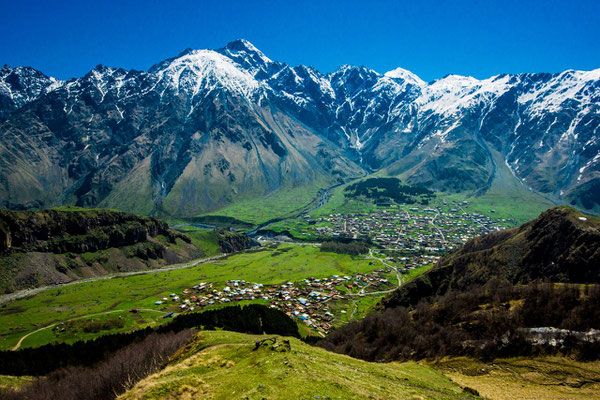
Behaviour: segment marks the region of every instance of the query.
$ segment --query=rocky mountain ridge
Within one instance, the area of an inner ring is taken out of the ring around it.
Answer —
[[[216,209],[241,199],[261,197],[282,189],[316,182],[335,183],[366,171],[385,169],[387,173],[443,191],[483,193],[494,184],[505,186],[507,181],[561,203],[568,203],[592,210],[600,209],[600,144],[597,137],[600,124],[600,69],[588,72],[571,70],[556,74],[499,75],[485,80],[453,75],[428,83],[401,67],[382,75],[365,67],[343,66],[328,75],[306,66],[292,67],[268,58],[249,42],[240,39],[218,50],[187,50],[144,71],[126,70],[99,66],[81,78],[62,82],[31,69],[4,67],[0,74],[0,199],[3,206],[14,208],[44,207],[61,204],[112,206],[130,211],[188,216]]]

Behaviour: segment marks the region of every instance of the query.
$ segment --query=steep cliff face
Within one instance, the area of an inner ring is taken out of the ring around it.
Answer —
[[[507,281],[514,284],[527,283],[537,280],[570,283],[600,283],[600,219],[586,216],[567,207],[557,207],[544,212],[536,219],[514,229],[499,232],[472,239],[457,251],[441,259],[435,267],[421,277],[405,285],[384,300],[383,304],[387,307],[415,305],[422,298],[435,295],[442,295],[451,289],[464,290],[472,286],[482,286],[493,278]]]
[[[149,268],[157,268],[171,263],[180,262],[203,255],[203,251],[192,244],[189,238],[170,229],[166,223],[149,217],[141,217],[121,212],[102,210],[65,209],[61,210],[29,211],[16,211],[0,210],[0,291],[6,292],[48,284],[62,283],[81,278],[105,274],[111,272],[143,270]]]

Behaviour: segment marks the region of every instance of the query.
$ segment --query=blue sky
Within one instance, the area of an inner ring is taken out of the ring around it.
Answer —
[[[137,1],[60,1],[0,0],[0,64],[32,66],[49,75],[64,78],[81,76],[98,64],[127,68],[144,69],[187,48],[218,48],[235,39],[246,38],[271,58],[291,65],[306,64],[328,73],[343,64],[364,65],[381,73],[400,66],[412,71],[427,81],[452,73],[484,78],[500,73],[537,72],[558,72],[570,68],[587,70],[600,68],[600,0],[584,0],[422,1],[311,1],[305,0],[281,1],[212,1],[153,0]]]

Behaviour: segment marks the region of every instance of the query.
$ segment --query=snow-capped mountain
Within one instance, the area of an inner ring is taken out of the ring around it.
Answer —
[[[12,68],[6,65],[0,69],[0,118],[3,118],[11,112],[34,100],[46,91],[52,90],[62,84],[58,79],[48,77],[42,73],[32,68],[26,67],[22,67]]]
[[[343,66],[328,75],[308,66],[293,67],[270,59],[248,41],[238,40],[218,50],[187,50],[144,71],[129,71],[99,66],[81,78],[62,82],[29,68],[1,68],[0,82],[0,206],[25,207],[70,204],[111,206],[146,213],[157,211],[178,215],[191,215],[221,207],[240,198],[263,196],[283,187],[300,185],[311,181],[334,182],[380,167],[413,183],[425,184],[441,190],[482,192],[507,180],[559,202],[568,202],[590,209],[600,209],[600,145],[598,140],[600,121],[600,71],[568,71],[558,74],[499,75],[485,80],[453,75],[428,83],[401,67],[382,75],[365,67]]]

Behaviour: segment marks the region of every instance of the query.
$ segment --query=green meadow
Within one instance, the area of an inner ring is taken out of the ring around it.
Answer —
[[[33,334],[22,342],[23,347],[40,345],[56,341],[67,342],[95,337],[102,333],[126,331],[162,322],[161,315],[173,307],[169,304],[158,305],[153,304],[173,292],[179,292],[200,282],[211,282],[222,288],[227,280],[239,280],[267,284],[276,284],[288,281],[298,281],[308,277],[323,277],[367,272],[382,266],[362,256],[356,257],[320,251],[318,247],[310,245],[281,244],[282,245],[239,253],[226,258],[192,267],[160,272],[119,277],[54,288],[43,291],[29,297],[0,305],[0,349],[11,349],[22,336],[50,325],[81,318],[77,324],[72,323],[62,332],[48,328]],[[110,328],[99,332],[88,332],[85,326],[90,324],[90,320],[97,322],[109,321],[104,324]],[[139,308],[141,313],[133,314],[128,312],[132,308]],[[123,327],[114,321],[120,317],[124,322]]]
[[[139,382],[130,390],[123,395],[122,399],[207,398],[218,399],[240,398],[245,399],[351,399],[360,398],[383,399],[475,399],[458,385],[433,368],[413,362],[401,363],[372,363],[329,352],[321,348],[310,346],[294,338],[276,337],[279,344],[285,339],[290,341],[290,351],[275,351],[265,346],[253,351],[255,341],[271,337],[220,331],[215,332],[205,331],[198,334],[189,345],[182,349],[165,369]]]
[[[303,208],[307,207],[316,197],[321,187],[326,187],[327,183],[315,183],[310,185],[300,186],[292,188],[282,188],[274,193],[264,197],[238,201],[217,211],[204,215],[210,215],[231,217],[244,222],[256,225],[263,223],[271,219],[285,217],[291,214],[301,212]]]

